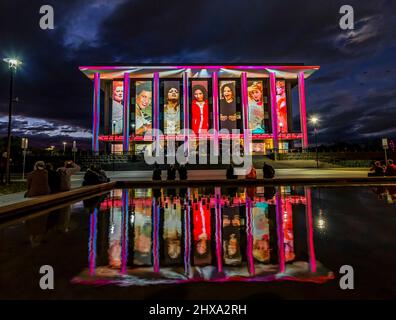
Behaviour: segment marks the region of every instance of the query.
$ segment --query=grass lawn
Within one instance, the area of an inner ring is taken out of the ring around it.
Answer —
[[[11,182],[11,184],[10,185],[0,184],[0,195],[4,195],[8,194],[15,193],[28,190],[27,189],[27,183],[25,182]]]

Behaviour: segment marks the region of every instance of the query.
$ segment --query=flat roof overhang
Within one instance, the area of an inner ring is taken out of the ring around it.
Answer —
[[[311,76],[315,71],[319,70],[320,66],[308,66],[297,64],[270,64],[264,65],[250,64],[237,64],[233,65],[225,64],[159,64],[153,65],[149,64],[143,65],[139,64],[123,65],[109,65],[105,64],[86,66],[80,66],[79,68],[89,79],[93,79],[95,73],[99,73],[102,80],[122,79],[125,73],[129,73],[131,78],[152,78],[154,74],[158,71],[160,78],[181,78],[184,72],[187,72],[189,78],[211,78],[213,72],[217,72],[219,77],[224,78],[233,78],[240,77],[242,72],[246,72],[248,78],[268,78],[270,73],[274,72],[277,78],[290,79],[296,79],[298,74],[302,71],[305,79]]]

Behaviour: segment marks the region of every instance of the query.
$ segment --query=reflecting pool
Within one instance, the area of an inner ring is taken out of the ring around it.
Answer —
[[[203,285],[210,298],[222,298],[213,292],[223,293],[225,297],[241,297],[260,294],[264,291],[276,292],[277,296],[299,298],[306,296],[317,297],[345,297],[345,292],[338,287],[340,265],[351,265],[356,272],[355,295],[387,297],[395,297],[393,271],[395,261],[393,250],[396,240],[393,236],[395,224],[396,186],[360,187],[251,186],[245,187],[155,188],[116,189],[54,211],[39,212],[26,217],[4,222],[0,225],[0,270],[1,298],[44,297],[48,295],[37,287],[41,276],[38,271],[42,264],[54,267],[56,297],[94,297],[103,295],[108,298],[116,298],[122,292],[132,298],[141,296],[132,290],[125,293],[126,288],[144,287],[143,296],[156,288],[170,288],[176,284],[182,284],[185,291]],[[227,284],[233,283],[233,293],[227,292]]]

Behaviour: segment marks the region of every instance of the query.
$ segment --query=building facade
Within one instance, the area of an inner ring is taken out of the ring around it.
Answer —
[[[210,140],[218,145],[225,139],[239,138],[246,151],[256,154],[265,154],[273,152],[286,152],[292,148],[295,141],[300,141],[303,149],[308,147],[305,89],[305,80],[317,70],[320,66],[290,65],[127,65],[123,66],[83,66],[79,68],[89,79],[93,80],[93,123],[92,152],[140,153],[153,146],[153,141],[160,141],[162,147],[168,139],[173,138],[180,142],[189,142],[189,146],[198,145],[201,140]],[[293,129],[292,97],[292,88],[298,86],[300,126],[297,131]]]

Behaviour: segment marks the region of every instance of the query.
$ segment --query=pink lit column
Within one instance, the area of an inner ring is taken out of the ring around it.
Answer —
[[[212,77],[212,81],[213,101],[213,128],[215,132],[214,136],[215,154],[218,155],[219,151],[218,152],[219,142],[219,138],[218,134],[219,130],[219,104],[218,83],[218,76],[217,72],[213,72]]]
[[[241,79],[241,91],[243,114],[243,121],[244,143],[244,154],[250,154],[250,146],[251,140],[249,128],[249,120],[248,99],[248,87],[247,74],[246,72],[242,72]]]
[[[128,249],[128,235],[129,213],[129,189],[124,189],[122,192],[122,219],[121,242],[121,273],[126,275],[127,271]]]
[[[277,227],[278,247],[279,272],[284,274],[286,268],[285,261],[284,239],[283,218],[283,211],[282,204],[281,191],[280,187],[279,187],[276,193],[276,223]]]
[[[275,156],[276,157],[278,150],[279,146],[278,133],[278,122],[277,111],[276,90],[276,76],[274,72],[270,72],[270,92],[271,110],[272,126],[273,142],[274,146]]]
[[[189,98],[188,85],[188,73],[184,71],[183,76],[183,101],[184,127],[185,132],[184,137],[184,152],[188,152],[189,150],[189,145],[188,141],[189,137],[188,133],[189,125],[189,101],[188,96]]]
[[[129,73],[125,73],[124,76],[123,93],[124,97],[123,102],[123,150],[124,154],[129,152],[129,126],[130,98],[130,82]]]
[[[303,135],[302,142],[302,149],[304,149],[308,148],[308,144],[307,125],[306,104],[305,91],[305,86],[304,73],[299,71],[298,76],[298,82],[299,98],[300,116],[300,120],[302,135]]]
[[[95,154],[99,152],[99,136],[100,114],[100,73],[95,73],[94,76],[94,85],[93,106],[93,124],[92,145],[92,150]]]
[[[155,145],[155,150],[156,154],[159,154],[159,147],[160,143],[159,138],[159,126],[160,128],[159,119],[159,73],[157,72],[155,73],[154,74],[153,95],[153,112],[154,116],[153,123],[153,130]]]
[[[305,190],[306,202],[306,214],[307,236],[307,244],[309,256],[309,259],[310,271],[314,273],[316,272],[316,260],[314,247],[313,232],[312,210],[312,203],[311,188],[306,186]]]
[[[215,187],[215,229],[216,255],[218,272],[221,273],[223,272],[222,249],[222,226],[221,199],[221,188],[219,187]]]

